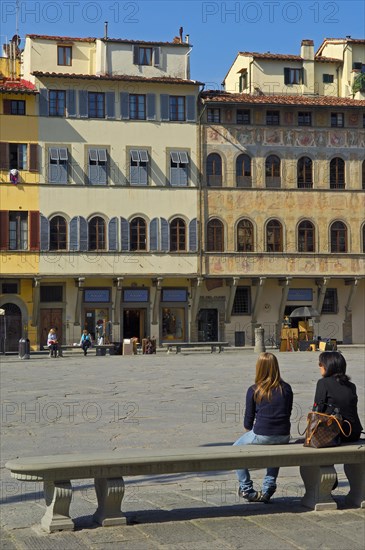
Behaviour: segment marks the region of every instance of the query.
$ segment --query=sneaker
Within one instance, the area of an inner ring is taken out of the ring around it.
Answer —
[[[256,492],[258,491],[251,490],[253,491],[246,492],[242,492],[241,494],[242,498],[243,498],[249,502],[260,502],[261,500],[261,495],[262,495],[261,491]]]
[[[272,495],[266,492],[267,493],[262,493],[260,498],[260,502],[267,504],[269,503]]]

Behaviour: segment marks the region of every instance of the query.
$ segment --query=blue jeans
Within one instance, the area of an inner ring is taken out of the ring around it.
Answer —
[[[247,432],[236,441],[233,445],[270,445],[285,444],[289,443],[290,435],[274,435],[268,436],[255,434],[253,430]],[[279,472],[279,468],[268,468],[263,481],[262,489],[263,493],[267,493],[271,496],[275,493],[277,485],[276,484],[276,480]],[[248,493],[253,491],[253,484],[251,480],[249,470],[247,469],[237,470],[237,475],[239,482],[240,490],[244,493]]]

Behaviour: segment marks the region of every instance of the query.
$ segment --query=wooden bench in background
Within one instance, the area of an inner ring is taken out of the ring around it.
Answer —
[[[163,347],[167,347],[167,353],[171,353],[175,347],[176,354],[181,352],[182,349],[186,349],[199,348],[204,349],[209,348],[211,349],[211,353],[215,352],[218,347],[218,354],[225,350],[223,349],[229,345],[229,342],[189,342],[167,343],[166,342],[162,344]]]
[[[337,509],[337,504],[330,494],[336,479],[334,464],[343,464],[350,488],[347,498],[348,504],[365,508],[365,444],[360,441],[354,444],[345,444],[339,447],[317,449],[305,447],[301,444],[254,446],[226,446],[173,449],[139,450],[131,449],[84,454],[30,457],[11,460],[5,464],[12,477],[22,481],[43,481],[46,506],[46,512],[41,521],[42,528],[49,532],[74,529],[74,524],[69,513],[72,494],[71,480],[94,478],[98,506],[93,518],[95,522],[104,526],[126,524],[126,519],[120,508],[125,490],[123,477],[146,475],[150,476],[168,474],[232,470],[242,468],[255,468],[299,466],[301,475],[305,488],[302,505],[318,511]]]

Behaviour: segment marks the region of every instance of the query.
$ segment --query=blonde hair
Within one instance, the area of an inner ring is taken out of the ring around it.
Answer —
[[[271,400],[272,392],[274,389],[279,388],[282,392],[282,383],[278,361],[275,355],[271,353],[265,352],[259,355],[256,365],[256,375],[255,380],[256,388],[254,394],[254,398],[255,402],[259,403],[264,399]]]

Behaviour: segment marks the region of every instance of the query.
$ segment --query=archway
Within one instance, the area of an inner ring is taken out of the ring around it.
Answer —
[[[18,351],[19,340],[22,336],[22,313],[20,307],[13,303],[4,303],[1,308],[5,310],[5,314],[2,318],[0,329],[0,347],[2,352],[11,352]]]

